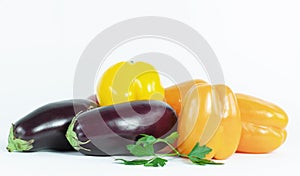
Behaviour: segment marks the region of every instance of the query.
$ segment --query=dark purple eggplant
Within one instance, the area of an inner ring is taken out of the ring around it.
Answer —
[[[73,100],[66,100],[48,104],[41,107],[32,112],[21,119],[11,126],[9,137],[7,149],[9,152],[16,151],[26,151],[31,152],[46,149],[61,151],[69,151],[74,150],[65,137],[65,134],[73,118],[77,113],[89,110],[98,106],[95,103],[89,100],[79,99]]]
[[[129,144],[133,144],[144,134],[151,135],[157,138],[165,137],[169,135],[177,129],[177,117],[175,111],[167,104],[161,101],[151,100],[143,101],[135,101],[97,108],[89,111],[78,114],[72,121],[66,134],[67,139],[74,148],[83,154],[87,155],[98,156],[130,155],[129,151],[125,148]],[[165,147],[165,144],[159,144],[155,146],[155,152]]]
[[[98,105],[101,104],[99,102],[96,94],[89,96],[88,99],[94,102]]]

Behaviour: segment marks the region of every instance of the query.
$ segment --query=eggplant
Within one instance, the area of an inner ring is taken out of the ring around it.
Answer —
[[[90,109],[98,107],[95,103],[89,100],[79,99],[73,100],[67,100],[51,103],[43,106],[30,113],[12,125],[10,130],[7,149],[9,152],[16,151],[24,151],[32,152],[47,149],[61,151],[69,151],[74,150],[65,137],[65,134],[72,120],[77,113],[89,110]]]
[[[94,102],[98,105],[100,105],[100,103],[99,102],[96,94],[89,96],[88,99]]]
[[[126,155],[130,155],[129,151],[126,149],[126,145],[133,144],[144,134],[151,135],[157,138],[165,137],[169,135],[177,129],[177,119],[176,112],[169,105],[164,102],[155,100],[142,100],[140,101],[135,101],[97,108],[89,111],[78,114],[72,121],[67,131],[66,136],[71,145],[82,154],[94,156],[107,156]],[[166,146],[165,144],[158,143],[158,144],[154,146],[156,152]]]

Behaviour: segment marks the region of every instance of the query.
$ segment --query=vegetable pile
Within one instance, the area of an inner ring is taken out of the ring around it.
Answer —
[[[102,76],[98,82],[95,94],[86,99],[78,99],[55,102],[42,106],[24,117],[12,125],[9,133],[7,151],[12,152],[34,152],[47,149],[61,152],[72,151],[78,151],[84,155],[101,156],[117,156],[116,163],[128,165],[141,165],[149,167],[162,167],[166,165],[168,157],[178,157],[190,160],[190,163],[198,165],[219,165],[224,164],[213,160],[225,160],[236,152],[257,154],[271,152],[283,144],[287,135],[285,128],[288,122],[288,117],[284,110],[276,105],[252,96],[233,92],[227,85],[211,85],[202,80],[192,80],[165,88],[161,84],[159,74],[152,65],[144,62],[130,62],[117,63],[109,68]],[[136,156],[135,160],[126,160],[121,156]]]

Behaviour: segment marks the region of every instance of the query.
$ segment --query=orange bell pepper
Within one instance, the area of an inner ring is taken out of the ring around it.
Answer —
[[[240,94],[236,94],[238,100],[238,104],[240,108],[243,124],[243,129],[240,141],[238,148],[238,152],[253,153],[266,153],[270,152],[274,150],[283,144],[286,138],[287,134],[285,128],[288,122],[288,117],[286,113],[279,107],[273,104],[257,98],[248,95]]]
[[[251,96],[242,94],[236,94],[236,96],[241,114],[242,128],[242,132],[237,151],[245,153],[266,153],[270,152],[274,150],[283,144],[286,138],[287,134],[285,128],[288,122],[288,117],[286,113],[279,107],[273,104]],[[208,84],[204,81],[200,80],[192,80],[187,82],[186,82],[166,88],[165,91],[165,101],[169,104],[175,109],[177,113],[180,114],[183,105],[182,101],[186,94],[189,89],[196,84]],[[218,130],[215,135],[220,135]],[[183,115],[179,115],[180,119]],[[216,142],[216,140],[211,140]]]
[[[198,80],[193,80],[184,82],[176,85],[171,86],[165,89],[165,101],[176,111],[177,115],[179,115],[182,108],[182,102],[188,90],[193,86],[197,84],[206,84],[206,82],[202,80],[200,80],[196,79]]]
[[[212,152],[205,157],[209,159],[213,158],[218,159],[225,159],[232,155],[236,150],[240,139],[241,131],[241,124],[240,113],[235,96],[227,86],[221,85],[212,86],[207,84],[199,84],[192,87],[187,93],[184,98],[182,109],[179,116],[178,129],[179,136],[177,149],[184,154],[188,154],[197,142],[201,143],[201,139],[210,138],[205,145],[211,148]],[[218,129],[208,129],[216,131],[213,136],[205,136],[208,134],[204,134],[204,129],[211,127],[206,126],[208,119],[215,119],[217,124],[218,118],[222,119]],[[218,107],[219,102],[223,102],[222,106]]]

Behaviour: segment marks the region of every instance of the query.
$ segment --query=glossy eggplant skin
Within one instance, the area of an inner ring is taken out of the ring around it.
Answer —
[[[108,106],[93,109],[93,110],[80,114],[75,118],[73,120],[68,130],[66,135],[69,141],[75,149],[86,155],[101,156],[131,155],[126,148],[126,145],[135,143],[141,136],[141,134],[147,134],[159,138],[165,137],[169,135],[177,129],[177,117],[175,111],[167,104],[161,101],[151,100],[146,100],[144,101],[135,101]],[[154,146],[156,152],[166,146],[164,144],[159,144]],[[131,107],[134,111],[130,111]]]
[[[96,103],[96,104],[100,106],[100,104],[96,95],[95,94],[90,96],[89,95],[88,99]]]
[[[22,118],[18,121],[12,125],[9,138],[8,151],[26,151],[31,152],[46,149],[61,151],[70,151],[74,150],[65,137],[65,134],[67,130],[69,125],[76,114],[97,107],[95,103],[89,100],[81,99],[75,99],[73,100],[67,100],[51,103],[43,106],[39,108]]]

